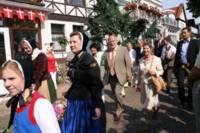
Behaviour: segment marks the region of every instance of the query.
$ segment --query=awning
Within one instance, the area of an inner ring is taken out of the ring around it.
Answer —
[[[0,18],[10,18],[12,19],[15,14],[19,20],[20,19],[23,20],[27,16],[29,20],[33,21],[38,17],[42,23],[45,19],[47,14],[52,13],[53,13],[53,10],[40,6],[34,5],[23,3],[15,2],[11,1],[1,0],[0,3]]]

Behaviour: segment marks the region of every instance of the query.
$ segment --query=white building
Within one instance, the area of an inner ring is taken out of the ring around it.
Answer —
[[[149,23],[146,28],[150,28],[149,27],[152,23],[156,23],[156,27],[159,31],[160,30],[163,28],[161,24],[162,8],[162,0],[116,0],[120,6],[120,10],[123,12],[130,10],[132,11],[130,15],[135,20],[143,18],[147,20]]]
[[[18,50],[19,44],[22,38],[34,38],[39,43],[38,45],[41,49],[42,45],[42,40],[41,31],[42,27],[41,26],[45,20],[45,16],[48,16],[46,15],[52,11],[48,9],[47,9],[42,6],[42,3],[35,3],[30,0],[0,0],[0,66],[1,66],[3,62],[7,60],[15,57],[15,54]],[[2,86],[2,82],[0,79],[0,95],[2,95],[7,92],[3,90]]]
[[[123,10],[132,10],[133,12],[131,14],[132,17],[137,19],[139,18],[143,18],[147,19],[150,23],[156,20],[159,20],[159,16],[160,18],[162,11],[161,13],[162,9],[162,0],[117,0],[119,5],[120,5],[120,9],[121,9],[123,13]]]
[[[185,9],[183,4],[182,4],[178,5],[178,6],[167,9],[166,9],[162,12],[164,12],[162,19],[162,21],[164,28],[163,26],[163,30],[162,32],[164,36],[170,35],[172,38],[172,39],[174,42],[175,43],[180,40],[180,33],[182,28],[186,27],[187,18],[186,15]]]
[[[51,42],[54,42],[55,46],[55,51],[56,57],[57,59],[61,59],[66,56],[65,51],[65,49],[61,48],[57,40],[58,37],[65,37],[69,40],[69,34],[74,31],[79,31],[83,30],[85,26],[84,24],[86,20],[86,16],[87,17],[92,14],[92,9],[95,2],[94,0],[44,0],[45,7],[51,10],[54,10],[54,12],[48,15],[48,20],[43,23],[42,27],[44,27],[42,30],[42,36],[45,36],[42,38],[43,46]]]

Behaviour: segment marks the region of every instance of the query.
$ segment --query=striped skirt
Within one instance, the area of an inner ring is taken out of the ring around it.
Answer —
[[[62,133],[100,133],[101,129],[100,119],[96,120],[92,119],[94,112],[92,105],[92,101],[90,100],[78,100],[70,99],[71,98],[67,99],[67,107],[64,115],[64,119],[62,123],[61,121],[61,127]]]

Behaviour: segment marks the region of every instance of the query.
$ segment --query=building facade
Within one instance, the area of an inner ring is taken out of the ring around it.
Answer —
[[[42,36],[44,36],[44,38],[42,38],[43,45],[49,44],[50,42],[54,42],[54,51],[58,60],[63,58],[66,57],[66,49],[62,47],[59,43],[58,38],[65,38],[69,41],[69,34],[74,31],[82,31],[85,27],[86,17],[87,17],[92,14],[92,10],[94,3],[95,5],[95,0],[44,0],[45,7],[50,10],[53,10],[54,12],[48,15],[48,20],[45,21],[42,26],[45,27],[42,31]],[[67,52],[69,49],[69,45],[67,45]]]
[[[162,12],[164,13],[162,18],[163,28],[162,32],[164,36],[170,35],[172,38],[174,44],[175,44],[179,41],[181,37],[180,34],[182,33],[180,33],[182,28],[186,27],[187,18],[186,15],[185,9],[183,4],[182,4],[178,5],[178,6],[167,9],[166,9]]]
[[[33,38],[38,42],[38,47],[42,48],[42,37],[41,32],[43,27],[41,27],[44,22],[46,19],[47,14],[51,12],[51,10],[43,8],[43,5],[40,3],[32,3],[31,0],[1,0],[0,3],[0,57],[1,55],[0,61],[0,65],[6,60],[10,59],[14,57],[16,52],[18,52],[20,41],[24,38],[28,39]]]
[[[163,27],[161,22],[162,10],[162,0],[117,0],[120,6],[120,10],[123,12],[132,11],[130,14],[130,16],[134,19],[132,20],[142,19],[146,19],[148,22],[148,24],[146,28],[146,32],[150,28],[152,24],[156,25],[157,32],[158,31],[160,31]],[[142,37],[141,35],[140,38]]]
[[[43,7],[44,5],[40,2],[42,1],[22,0],[1,0],[0,3],[0,67],[4,61],[11,59],[15,57],[16,52],[18,52],[19,48],[20,41],[24,38],[29,39],[33,38],[34,39],[38,42],[38,47],[42,48],[42,36],[41,32],[43,27],[42,26],[42,25],[46,19],[46,16],[52,11]],[[3,83],[1,79],[0,82],[0,95],[3,95],[8,92],[3,88]]]

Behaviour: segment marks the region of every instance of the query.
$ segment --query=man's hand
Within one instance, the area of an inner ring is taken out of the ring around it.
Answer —
[[[188,78],[189,81],[194,81],[192,80],[200,79],[200,69],[196,67],[193,67]]]
[[[136,92],[140,92],[141,90],[139,84],[136,84]]]
[[[99,108],[95,108],[95,116],[91,118],[93,119],[96,120],[94,119],[99,119],[101,116],[101,109]]]
[[[149,70],[149,74],[152,76],[155,76],[156,74],[157,73],[153,70]]]

